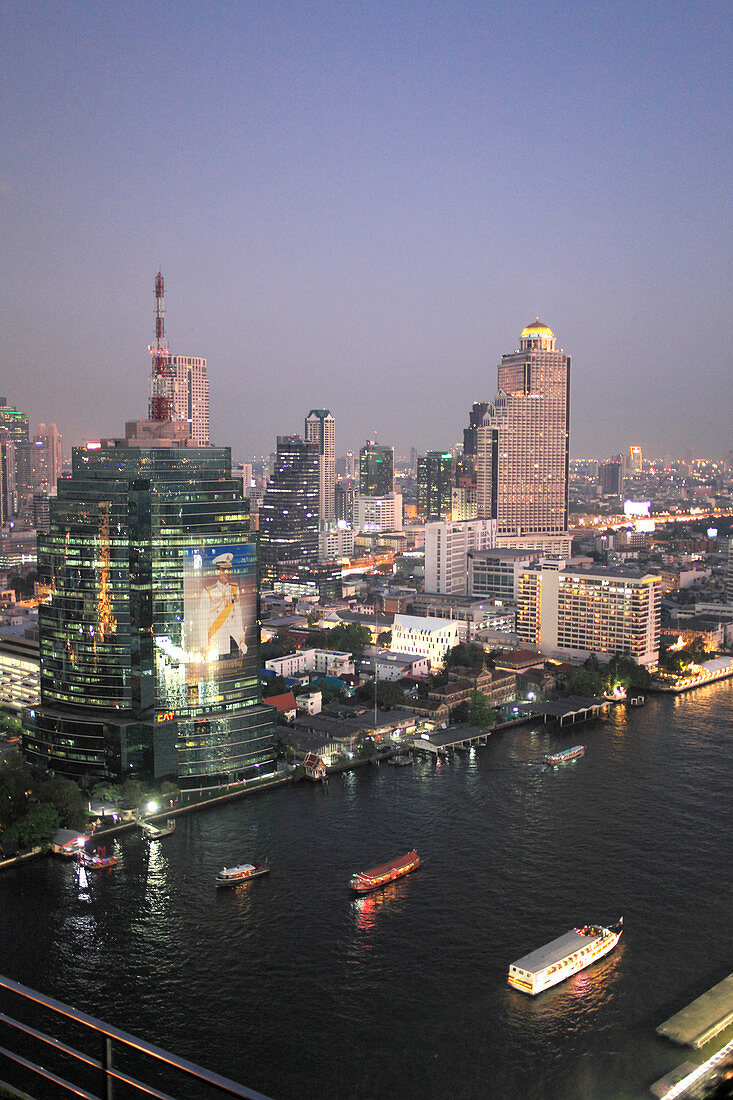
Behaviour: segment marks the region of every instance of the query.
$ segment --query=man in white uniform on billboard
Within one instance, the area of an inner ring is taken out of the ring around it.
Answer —
[[[203,589],[200,599],[198,620],[203,650],[208,660],[230,656],[232,639],[235,643],[242,657],[248,652],[245,642],[245,627],[238,583],[232,580],[232,570],[233,554],[224,551],[212,560],[216,571],[216,583]]]

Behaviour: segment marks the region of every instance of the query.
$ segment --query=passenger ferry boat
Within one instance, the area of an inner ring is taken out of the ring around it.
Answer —
[[[615,925],[603,926],[589,925],[573,929],[557,939],[512,963],[509,968],[508,983],[518,990],[535,995],[553,986],[590,965],[610,952],[616,946],[623,930],[623,916]]]
[[[248,881],[253,878],[269,873],[269,866],[262,863],[254,862],[234,866],[230,868],[224,867],[216,876],[215,882],[217,887],[232,886]]]
[[[359,894],[366,893],[385,885],[417,869],[420,865],[420,859],[415,849],[401,857],[366,871],[355,873],[350,880],[350,888]]]
[[[546,754],[543,761],[548,765],[554,767],[560,766],[568,763],[582,756],[585,751],[585,745],[578,745],[571,748],[555,753]]]

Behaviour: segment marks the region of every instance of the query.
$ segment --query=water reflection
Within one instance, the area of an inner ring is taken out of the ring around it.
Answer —
[[[369,933],[374,931],[379,913],[398,901],[411,886],[404,878],[388,884],[361,897],[355,898],[352,904],[357,930],[362,933]]]

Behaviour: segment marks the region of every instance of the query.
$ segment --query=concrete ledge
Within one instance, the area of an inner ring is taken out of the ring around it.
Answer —
[[[656,1029],[657,1033],[676,1043],[698,1049],[722,1031],[733,1022],[733,972],[729,976],[703,994],[682,1010],[671,1017]]]

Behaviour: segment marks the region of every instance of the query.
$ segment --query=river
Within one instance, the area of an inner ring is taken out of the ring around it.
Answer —
[[[124,835],[113,845],[120,865],[81,891],[71,865],[48,857],[1,874],[0,970],[6,975],[280,1100],[319,1098],[532,1098],[612,1100],[648,1097],[648,1085],[688,1056],[655,1035],[654,1027],[732,970],[733,683],[725,680],[682,696],[653,696],[643,709],[615,708],[607,720],[561,731],[537,724],[496,733],[487,744],[444,761],[420,759],[411,767],[370,767],[333,777],[326,788],[304,782],[179,819],[174,835],[148,845],[137,835]],[[506,985],[507,964],[580,923],[615,920],[623,914],[626,929],[618,948],[597,965],[533,999]],[[422,858],[421,870],[373,895],[355,900],[348,888],[349,874],[414,848]],[[272,873],[235,890],[215,890],[214,874],[223,865],[266,856]],[[541,765],[543,753],[580,742],[588,746],[582,759],[554,772]]]

